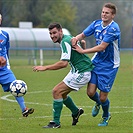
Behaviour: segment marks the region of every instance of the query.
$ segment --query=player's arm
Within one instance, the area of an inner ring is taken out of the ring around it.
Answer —
[[[0,67],[4,67],[6,64],[6,59],[2,56],[0,56]]]
[[[81,40],[80,43],[81,43],[81,47],[84,49],[86,49],[86,41],[85,40]]]
[[[77,45],[74,46],[74,48],[77,52],[82,53],[93,53],[97,52],[104,51],[108,45],[108,43],[104,42],[101,43],[101,44],[88,49],[84,49],[84,50]]]
[[[63,60],[59,61],[53,64],[44,66],[35,66],[33,67],[33,71],[41,71],[52,70],[56,70],[67,67],[68,63],[68,61],[64,61]]]
[[[85,37],[84,33],[80,33],[82,34],[78,34],[75,38],[74,36],[71,40],[72,44],[72,46],[74,46],[78,43],[76,42],[83,40]]]

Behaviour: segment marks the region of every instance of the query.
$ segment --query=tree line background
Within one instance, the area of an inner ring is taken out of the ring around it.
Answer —
[[[132,46],[132,28],[133,4],[132,0],[109,0],[57,0],[6,0],[0,0],[0,12],[3,16],[2,27],[18,27],[18,23],[21,21],[28,21],[33,22],[33,27],[36,28],[47,28],[48,24],[52,22],[60,22],[64,28],[67,28],[73,36],[77,35],[77,34],[82,32],[93,20],[100,19],[101,12],[103,4],[107,2],[111,2],[115,4],[116,4],[118,10],[116,15],[115,20],[119,25],[121,30],[121,47],[124,48],[131,48]],[[87,48],[95,45],[95,41],[93,37],[89,37],[86,39],[88,46],[87,44]]]

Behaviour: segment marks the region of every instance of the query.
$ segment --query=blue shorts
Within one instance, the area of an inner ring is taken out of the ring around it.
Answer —
[[[9,69],[5,70],[7,71],[0,71],[0,84],[1,84],[4,91],[5,92],[6,92],[10,91],[10,87],[9,89],[11,83],[15,80],[16,80],[16,78],[12,71]]]
[[[91,83],[95,84],[100,91],[105,92],[110,92],[116,76],[118,69],[119,68],[115,68],[111,70],[96,71],[98,72],[94,71],[92,71],[92,73],[90,83]]]

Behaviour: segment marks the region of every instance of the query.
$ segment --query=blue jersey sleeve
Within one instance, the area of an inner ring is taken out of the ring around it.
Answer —
[[[95,30],[95,26],[94,26],[96,21],[93,21],[83,32],[86,37],[91,36],[93,33],[94,35]]]

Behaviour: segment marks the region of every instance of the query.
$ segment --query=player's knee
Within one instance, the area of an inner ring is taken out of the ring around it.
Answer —
[[[59,93],[58,90],[59,89],[54,88],[52,91],[53,95],[57,95]]]
[[[89,90],[87,90],[87,94],[89,97],[93,97],[95,93],[95,91]]]
[[[55,88],[54,88],[52,92],[53,96],[53,98],[58,99],[58,98],[62,98],[62,94],[60,90],[61,89]]]
[[[108,93],[102,92],[100,92],[100,97],[99,95],[100,99],[100,100],[102,103],[106,101],[108,97]]]
[[[107,98],[102,96],[100,96],[100,100],[102,103],[106,101]]]

